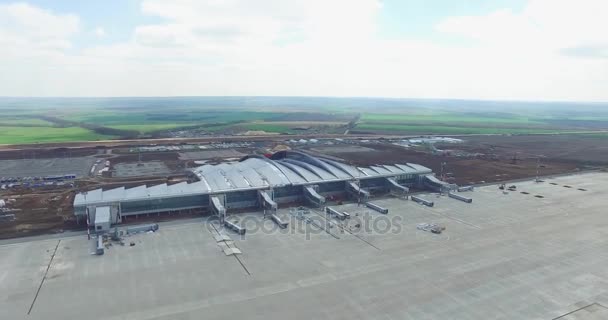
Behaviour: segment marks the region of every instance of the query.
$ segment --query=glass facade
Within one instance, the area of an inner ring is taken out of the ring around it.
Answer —
[[[226,201],[226,205],[229,206],[230,203],[237,203],[250,201],[253,202],[257,202],[258,196],[258,191],[256,190],[252,190],[248,191],[243,191],[228,193],[226,193],[225,197]]]
[[[376,188],[387,187],[388,183],[385,178],[378,178],[376,179],[364,179],[360,181],[360,184],[362,188]]]
[[[324,183],[318,184],[318,188],[317,191],[321,193],[328,192],[332,192],[345,191],[346,189],[346,185],[344,181],[340,181],[338,182],[334,182]]]
[[[207,208],[209,205],[209,199],[210,195],[186,195],[173,197],[169,195],[165,198],[146,199],[120,202],[121,215],[126,216],[140,214],[174,211],[185,209],[198,208]],[[237,208],[254,207],[259,204],[259,199],[258,190],[241,190],[225,193],[225,204],[226,208]],[[274,199],[278,201],[292,201],[304,197],[304,190],[305,186],[299,185],[288,185],[273,189]],[[360,180],[360,185],[362,189],[377,193],[387,191],[392,187],[385,177],[375,177]],[[349,180],[347,181],[341,181],[321,182],[316,184],[318,193],[326,195],[347,191],[347,184],[353,181]],[[404,174],[393,176],[393,179],[399,184],[405,186],[411,186],[417,184],[419,174]],[[81,216],[86,215],[86,207],[83,205],[74,206],[74,214]],[[118,207],[118,202],[94,204],[90,206],[92,207],[112,204]],[[304,156],[300,160],[307,160]],[[271,194],[270,190],[265,191]]]
[[[196,207],[207,207],[209,204],[209,195],[197,195],[193,196],[175,197],[168,198],[154,199],[139,201],[130,201],[121,203],[121,213],[123,216],[135,214],[170,211]]]
[[[301,186],[284,186],[286,187],[277,188],[273,190],[275,199],[276,198],[285,197],[297,196],[301,196],[303,193],[303,187]]]
[[[405,174],[403,175],[399,175],[395,177],[395,182],[396,180],[399,184],[406,185],[412,184],[416,183],[418,176],[417,174]]]

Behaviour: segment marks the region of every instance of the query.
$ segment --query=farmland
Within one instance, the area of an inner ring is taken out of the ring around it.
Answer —
[[[110,139],[116,138],[113,136],[101,135],[79,127],[68,127],[62,128],[43,126],[34,127],[16,126],[0,126],[0,144],[32,144],[37,143],[60,142],[83,141],[90,141]]]
[[[34,118],[12,117],[5,117],[0,124],[0,126],[20,126],[43,127],[49,127],[54,125],[52,123],[41,119]]]
[[[133,130],[139,132],[140,134],[144,134],[152,132],[178,128],[190,125],[195,125],[195,123],[154,123],[144,124],[138,123],[140,124],[130,124],[108,125],[107,127],[116,129],[125,130]]]
[[[545,133],[562,132],[559,130],[552,130],[529,128],[531,129],[511,128],[487,127],[468,127],[464,124],[460,126],[422,125],[414,125],[382,124],[367,123],[356,126],[357,132],[384,132],[420,134],[448,134],[452,135],[465,134],[530,134]]]
[[[260,133],[307,134],[395,134],[412,135],[445,134],[461,135],[472,134],[539,134],[590,131],[600,134],[608,128],[608,107],[604,104],[498,102],[435,100],[345,98],[196,97],[190,98],[66,98],[32,99],[0,98],[0,110],[4,116],[0,123],[0,144],[30,144],[50,142],[91,141],[106,139],[163,138],[188,138],[205,136],[246,134],[250,132]]]
[[[539,134],[575,132],[588,129],[597,129],[608,128],[608,119],[601,117],[591,119],[587,117],[553,116],[549,116],[542,114],[537,114],[532,110],[525,112],[501,113],[486,112],[462,113],[431,110],[427,110],[423,112],[402,114],[370,113],[364,113],[354,131],[364,133],[393,133],[397,132],[417,134]]]

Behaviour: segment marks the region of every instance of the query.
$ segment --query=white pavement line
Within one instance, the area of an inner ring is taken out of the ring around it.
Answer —
[[[249,270],[241,260],[236,253],[231,256],[234,256],[237,261],[242,267],[247,274],[247,275],[251,276],[251,272]],[[220,232],[219,231],[213,223],[209,223],[209,224],[213,229],[215,233],[219,236],[221,236]],[[224,241],[220,241],[225,243],[228,248],[240,250],[234,243],[234,241],[232,244],[234,248],[231,248],[230,244]],[[211,230],[207,229],[209,233],[213,236],[213,232]],[[218,241],[218,245],[219,247],[219,243]]]
[[[56,253],[58,248],[61,241],[62,240],[58,240],[57,244],[52,255],[40,284],[36,292],[36,294],[33,300],[27,313],[29,315],[30,315],[41,289],[47,276],[49,270],[51,266]]]

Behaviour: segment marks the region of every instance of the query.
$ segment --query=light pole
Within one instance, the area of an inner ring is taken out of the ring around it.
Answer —
[[[540,180],[540,175],[541,161],[541,157],[543,157],[543,155],[539,155],[537,158],[536,175],[536,177],[535,182],[540,183],[538,182],[542,182],[542,180]]]
[[[360,179],[361,173],[359,169],[357,168],[358,175],[357,182],[357,188],[358,197],[357,195],[358,201],[358,206],[360,206],[361,200],[361,184]]]
[[[84,197],[85,210],[87,227],[87,232],[88,240],[90,240],[90,230],[89,226],[90,222],[89,209],[86,198],[86,196],[88,192],[86,191],[85,191],[82,193]]]

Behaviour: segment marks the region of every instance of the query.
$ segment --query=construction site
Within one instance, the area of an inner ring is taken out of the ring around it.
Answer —
[[[268,215],[274,215],[280,204],[303,203],[312,207],[322,207],[328,198],[332,200],[351,199],[359,203],[367,201],[373,193],[385,194],[390,193],[397,196],[407,196],[411,188],[436,190],[434,191],[448,190],[452,185],[436,179],[431,170],[423,166],[410,163],[364,167],[354,167],[337,161],[328,157],[316,157],[300,151],[280,151],[269,157],[254,155],[244,157],[238,162],[213,165],[205,165],[191,169],[191,183],[186,182],[170,185],[164,184],[148,187],[144,185],[130,188],[121,187],[108,190],[99,189],[76,194],[74,201],[74,213],[78,222],[85,221],[91,226],[91,221],[95,221],[96,230],[110,231],[97,225],[98,217],[95,212],[101,209],[111,212],[106,221],[100,221],[102,225],[119,224],[124,219],[136,219],[142,215],[198,211],[209,212],[218,216],[222,222],[229,213],[228,209],[260,208],[268,211]]]
[[[103,254],[96,252],[96,239],[87,240],[86,233],[4,243],[0,247],[3,292],[8,293],[0,301],[1,318],[10,319],[80,319],[85,312],[99,319],[190,319],[202,316],[206,319],[242,318],[261,319],[378,318],[415,319],[603,319],[608,316],[607,271],[608,255],[601,249],[607,245],[605,212],[608,177],[606,173],[596,172],[522,181],[512,185],[493,184],[457,190],[450,193],[418,192],[405,196],[380,196],[365,202],[327,203],[323,206],[280,206],[274,214],[284,223],[282,227],[261,208],[248,209],[227,216],[226,221],[244,228],[246,233],[224,227],[216,216],[137,226],[117,225],[101,243]],[[97,208],[98,215],[108,217],[110,210]]]
[[[366,318],[425,319],[602,319],[608,317],[606,286],[608,257],[599,249],[606,244],[605,195],[608,191],[608,178],[602,160],[581,162],[557,148],[544,147],[542,158],[536,146],[523,142],[501,145],[499,137],[475,138],[469,141],[455,138],[324,138],[290,139],[279,137],[263,141],[245,140],[195,144],[112,146],[38,150],[35,155],[26,150],[0,150],[1,188],[0,255],[1,285],[8,294],[0,302],[0,319],[78,319],[86,312],[100,319],[174,319],[244,317],[256,319]]]
[[[0,150],[0,197],[5,203],[0,224],[0,238],[8,238],[83,230],[87,228],[74,212],[74,199],[78,193],[125,188],[125,190],[144,186],[148,189],[161,190],[165,185],[176,190],[198,181],[192,170],[203,166],[235,163],[249,155],[266,157],[281,151],[297,150],[352,167],[373,167],[412,163],[429,168],[439,180],[463,186],[530,178],[538,176],[575,173],[587,170],[602,170],[608,163],[605,156],[606,142],[600,139],[568,139],[562,136],[545,136],[507,137],[493,136],[458,139],[447,138],[369,137],[326,137],[273,136],[264,138],[244,137],[195,141],[186,140],[163,144],[130,144],[120,141],[102,145],[87,143],[46,145],[34,148],[14,146]],[[138,215],[138,222],[159,222],[211,214],[207,207],[171,212]],[[351,193],[346,192],[344,181],[332,186],[345,192],[331,194],[329,200],[355,201]],[[251,191],[248,202],[251,207],[259,207],[256,191]],[[300,197],[288,206],[307,205],[306,198]],[[390,188],[369,190],[380,194],[390,192]],[[583,148],[590,158],[580,158]],[[356,183],[359,177],[351,177],[350,182]]]

